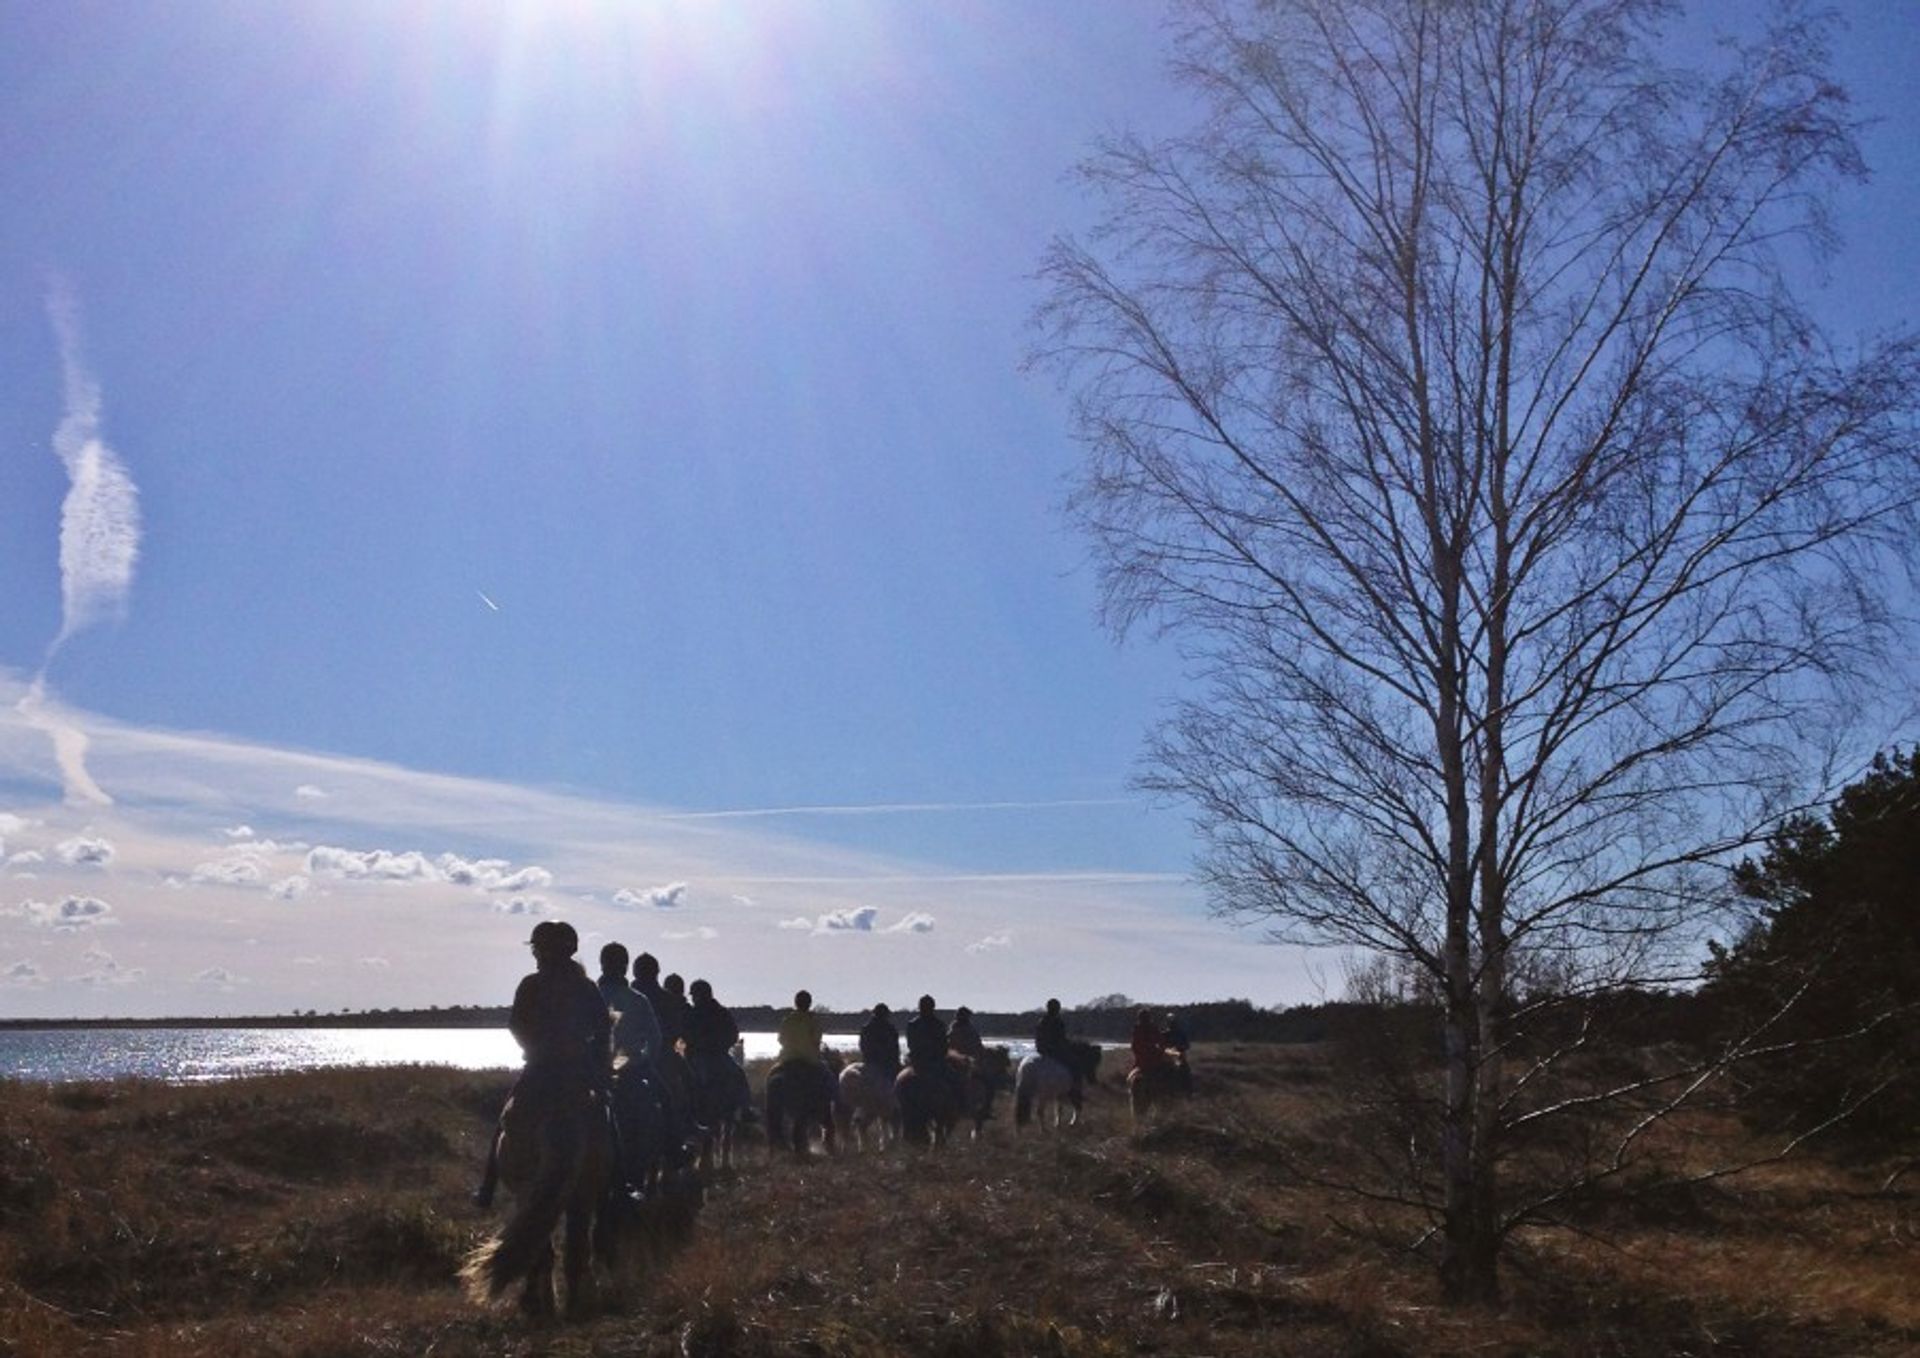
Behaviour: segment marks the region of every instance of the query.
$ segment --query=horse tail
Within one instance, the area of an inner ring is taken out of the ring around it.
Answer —
[[[584,1157],[585,1139],[573,1118],[550,1124],[538,1130],[542,1147],[535,1175],[524,1194],[515,1195],[515,1210],[498,1235],[473,1251],[461,1272],[475,1301],[496,1299],[517,1281],[527,1276],[549,1244],[565,1210]]]

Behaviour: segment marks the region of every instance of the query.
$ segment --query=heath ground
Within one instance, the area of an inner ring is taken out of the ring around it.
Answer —
[[[1680,1192],[1625,1199],[1568,1229],[1521,1234],[1512,1242],[1500,1309],[1459,1312],[1440,1307],[1419,1218],[1317,1185],[1349,1153],[1326,1048],[1248,1045],[1201,1048],[1195,1098],[1135,1127],[1111,1086],[1095,1089],[1081,1127],[1015,1130],[1008,1102],[978,1142],[792,1158],[749,1141],[734,1172],[717,1175],[690,1237],[637,1242],[599,1281],[590,1314],[543,1325],[468,1301],[455,1274],[497,1220],[467,1201],[507,1077],[429,1069],[313,1072],[194,1087],[0,1083],[0,1354],[271,1354],[948,1355],[1905,1354],[1920,1352],[1920,1210],[1911,1177],[1884,1188],[1885,1168],[1803,1156]],[[1738,1153],[1743,1134],[1733,1119],[1705,1113],[1671,1129],[1674,1156]]]

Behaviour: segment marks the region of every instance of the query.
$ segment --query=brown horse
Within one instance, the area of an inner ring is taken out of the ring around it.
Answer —
[[[1155,1104],[1165,1102],[1185,1093],[1188,1088],[1184,1056],[1172,1053],[1166,1062],[1130,1070],[1126,1081],[1131,1115],[1136,1122],[1143,1118]]]
[[[548,1316],[556,1312],[554,1232],[564,1222],[563,1252],[566,1307],[571,1315],[587,1306],[596,1220],[606,1203],[614,1161],[614,1145],[607,1115],[599,1096],[521,1088],[502,1113],[497,1148],[500,1180],[514,1197],[514,1210],[500,1231],[469,1256],[461,1273],[476,1301],[495,1300],[517,1282],[524,1283],[519,1306],[530,1315]]]
[[[943,1145],[962,1117],[971,1118],[976,1138],[991,1114],[994,1095],[1006,1079],[1008,1059],[1005,1048],[993,1048],[979,1061],[949,1052],[946,1070],[937,1075],[919,1071],[910,1065],[896,1078],[895,1089],[905,1140],[914,1144]]]

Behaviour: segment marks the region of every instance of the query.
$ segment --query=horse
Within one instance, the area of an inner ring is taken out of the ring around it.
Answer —
[[[777,1064],[768,1075],[765,1092],[765,1121],[769,1148],[777,1148],[787,1143],[796,1154],[804,1155],[809,1147],[812,1128],[820,1127],[828,1154],[835,1152],[835,1074],[831,1068],[810,1062],[788,1061]]]
[[[1080,1096],[1073,1086],[1076,1067],[1083,1081],[1096,1083],[1101,1051],[1094,1043],[1078,1041],[1068,1044],[1072,1066],[1034,1052],[1021,1060],[1016,1075],[1016,1126],[1026,1126],[1037,1110],[1042,1118],[1051,1110],[1055,1128],[1061,1124],[1061,1103],[1067,1103],[1069,1125],[1077,1124],[1081,1108]]]
[[[701,1128],[699,1161],[702,1176],[712,1173],[716,1151],[721,1169],[731,1169],[733,1141],[737,1124],[749,1098],[748,1087],[740,1067],[728,1056],[722,1054],[688,1062],[692,1076],[692,1106],[694,1118]]]
[[[910,1062],[896,1077],[894,1089],[906,1142],[917,1145],[943,1145],[959,1118],[962,1108],[964,1083],[972,1065],[968,1058],[950,1054],[946,1058],[946,1068],[937,1073],[925,1070]]]
[[[894,1087],[905,1139],[913,1143],[942,1145],[963,1117],[973,1121],[972,1134],[977,1138],[991,1114],[993,1097],[1005,1080],[1009,1057],[1005,1048],[992,1048],[979,1060],[949,1052],[943,1079],[909,1066],[896,1078]]]
[[[525,1080],[502,1112],[496,1148],[500,1181],[515,1198],[514,1209],[501,1230],[469,1255],[461,1271],[471,1295],[480,1302],[496,1299],[517,1281],[524,1283],[519,1305],[529,1316],[551,1316],[556,1311],[553,1234],[564,1220],[563,1254],[567,1312],[578,1312],[587,1307],[591,1265],[596,1243],[603,1254],[611,1250],[608,1208],[615,1158],[613,1131],[601,1095],[531,1085]]]
[[[977,1140],[982,1135],[985,1123],[992,1118],[994,1100],[1000,1089],[1012,1087],[1010,1050],[1004,1045],[996,1045],[984,1049],[981,1056],[973,1061],[967,1084],[967,1097],[963,1115],[973,1121],[972,1136]]]
[[[1137,1066],[1129,1072],[1126,1081],[1130,1110],[1133,1120],[1139,1122],[1155,1104],[1165,1102],[1188,1090],[1185,1059],[1177,1054],[1170,1054],[1166,1061],[1142,1067]]]
[[[839,1074],[840,1105],[844,1122],[843,1129],[852,1133],[856,1146],[863,1147],[866,1127],[873,1126],[877,1147],[884,1147],[889,1136],[897,1140],[901,1132],[900,1113],[894,1090],[894,1077],[884,1068],[874,1068],[870,1076],[867,1062],[854,1062],[845,1067]]]

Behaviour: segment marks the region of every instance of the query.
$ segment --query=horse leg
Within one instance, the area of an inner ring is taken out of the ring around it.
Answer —
[[[553,1277],[554,1253],[550,1240],[539,1250],[527,1274],[520,1303],[521,1311],[530,1317],[541,1318],[553,1316],[555,1309]]]
[[[566,1214],[564,1240],[564,1275],[566,1291],[567,1312],[570,1316],[584,1314],[590,1301],[591,1269],[590,1239],[593,1216],[590,1203],[578,1195]]]

